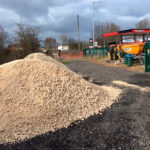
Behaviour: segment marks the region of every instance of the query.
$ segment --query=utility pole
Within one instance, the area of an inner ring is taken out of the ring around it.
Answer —
[[[94,29],[95,31],[94,25],[95,27],[94,22],[94,1],[93,4],[93,48],[94,46],[95,42],[95,38],[94,31],[95,33]]]
[[[77,15],[77,19],[78,29],[78,48],[80,51],[80,28],[79,19],[79,15]]]
[[[95,1],[97,2],[93,2],[93,47],[95,44],[95,38],[94,31],[95,33],[94,29],[95,31],[94,18],[94,7],[96,3],[103,3],[100,1]]]

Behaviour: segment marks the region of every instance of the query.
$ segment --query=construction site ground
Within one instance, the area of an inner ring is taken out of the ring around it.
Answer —
[[[54,132],[49,132],[43,135],[38,136],[23,142],[14,144],[0,145],[0,150],[6,149],[15,150],[23,149],[28,150],[32,149],[33,150],[84,150],[135,150],[150,150],[150,73],[142,73],[134,71],[130,71],[124,68],[118,68],[101,64],[90,62],[83,60],[79,60],[77,61],[73,61],[67,65],[70,69],[79,74],[83,76],[85,79],[98,85],[112,85],[117,87],[123,90],[123,96],[118,102],[114,103],[112,107],[105,110],[102,114],[94,115],[83,121],[78,121],[73,123],[67,128],[63,128]]]
[[[129,67],[130,66],[128,66],[124,63],[123,58],[121,62],[117,61],[111,61],[107,58],[103,58],[98,56],[93,56],[95,57],[85,57],[83,60],[98,64],[103,64],[110,67],[124,68],[125,69],[136,72],[145,72],[145,65],[138,64],[140,63],[137,61],[137,60],[133,62],[133,65]]]

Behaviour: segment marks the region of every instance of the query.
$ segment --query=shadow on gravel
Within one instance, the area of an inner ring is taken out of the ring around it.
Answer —
[[[135,121],[130,114],[131,112],[127,109],[135,102],[130,100],[126,100],[123,97],[123,99],[116,103],[110,108],[106,109],[102,114],[92,116],[87,119],[83,121],[79,121],[75,122],[68,127],[69,128],[64,128],[59,130],[55,132],[51,132],[38,136],[26,141],[19,143],[13,144],[15,145],[8,144],[4,145],[0,145],[0,150],[6,150],[4,149],[11,150],[82,150],[111,150],[124,149],[122,150],[131,149],[135,149],[140,148],[138,145],[138,137],[135,136],[132,132],[131,126],[134,121],[135,123]]]
[[[85,76],[83,77],[86,81],[90,81],[92,83],[97,85],[100,85],[101,86],[101,85],[105,85],[106,84],[106,82],[98,81],[94,79],[91,79],[91,77],[90,76]],[[90,80],[91,80],[91,81]]]
[[[145,87],[146,86],[150,86],[150,74],[148,73],[146,74],[138,74],[132,75],[130,76],[132,80],[129,81],[130,84],[134,84]]]

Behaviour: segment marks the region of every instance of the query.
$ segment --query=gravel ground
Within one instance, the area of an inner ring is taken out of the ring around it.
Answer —
[[[143,86],[149,86],[150,84],[150,74],[148,73],[132,72],[128,70],[124,69],[118,68],[107,67],[102,64],[96,64],[85,61],[73,61],[72,63],[68,65],[69,68],[75,72],[81,74],[85,77],[89,77],[93,78],[96,82],[101,82],[105,84],[115,80],[119,80],[124,81],[129,83],[138,85]]]
[[[114,103],[112,107],[107,109],[101,114],[92,116],[87,119],[83,121],[77,121],[72,124],[67,128],[63,128],[54,132],[50,132],[20,143],[16,143],[15,145],[0,145],[0,150],[7,149],[14,150],[18,150],[22,149],[29,150],[31,149],[36,150],[72,150],[118,150],[120,149],[125,150],[149,150],[150,148],[150,91],[146,90],[148,91],[140,90],[146,87],[150,88],[150,74],[145,74],[133,72],[124,69],[107,67],[103,65],[88,63],[90,62],[79,61],[75,61],[68,65],[69,68],[78,73],[83,75],[87,80],[91,80],[97,84],[112,84],[118,87],[123,90],[125,94],[122,99],[118,102]],[[114,80],[119,80],[119,82],[114,82]],[[136,86],[128,85],[130,84],[135,84]]]

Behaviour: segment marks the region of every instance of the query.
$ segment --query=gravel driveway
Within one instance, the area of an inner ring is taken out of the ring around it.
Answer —
[[[68,128],[64,128],[55,132],[50,132],[31,139],[24,142],[18,143],[14,145],[0,145],[0,150],[7,149],[13,149],[15,150],[20,149],[24,149],[29,150],[31,149],[38,150],[98,150],[150,150],[150,93],[142,90],[145,86],[150,87],[150,74],[144,74],[135,72],[131,72],[127,70],[118,68],[107,67],[103,65],[97,64],[93,64],[89,62],[81,61],[73,61],[68,67],[79,74],[81,74],[88,80],[92,78],[93,82],[97,84],[112,84],[120,88],[124,91],[124,95],[122,99],[117,103],[113,104],[112,108],[107,109],[101,114],[93,116],[83,121],[79,121],[75,122],[70,126]],[[114,84],[113,81],[118,80],[128,84],[130,84],[126,86],[123,84]],[[133,84],[137,86],[129,85]]]
[[[128,70],[119,68],[107,67],[101,64],[96,64],[84,61],[73,61],[72,63],[68,65],[69,68],[77,73],[81,74],[86,77],[92,77],[94,80],[103,82],[104,83],[109,83],[114,80],[119,80],[124,81],[129,83],[138,85],[143,86],[150,86],[150,74],[146,73],[132,72]]]

